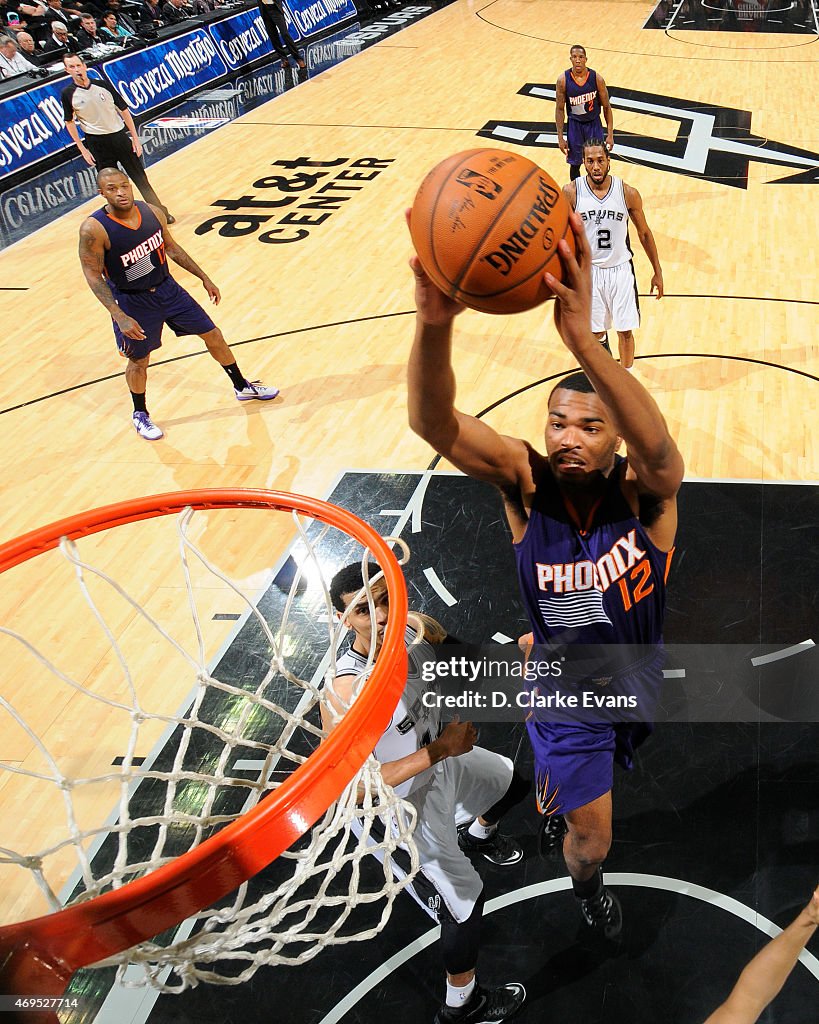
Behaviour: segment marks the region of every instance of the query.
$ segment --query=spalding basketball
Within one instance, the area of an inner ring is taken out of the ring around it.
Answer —
[[[543,279],[546,270],[560,280],[563,268],[556,249],[561,238],[565,238],[574,252],[574,236],[569,223],[570,206],[557,183],[531,160],[517,153],[495,149],[476,149],[453,155],[434,167],[423,181],[415,197],[411,217],[411,235],[421,263],[428,276],[447,295],[477,310],[492,313],[513,313],[531,309],[553,295]]]

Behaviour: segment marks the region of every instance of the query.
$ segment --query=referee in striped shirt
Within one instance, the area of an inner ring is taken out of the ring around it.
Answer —
[[[108,82],[89,79],[87,64],[76,54],[65,54],[63,60],[66,70],[74,81],[61,92],[66,128],[86,163],[96,166],[98,171],[104,168],[120,166],[136,185],[145,201],[160,208],[165,214],[168,224],[176,221],[156,194],[148,179],[141,160],[142,148],[132,115],[124,100]],[[82,127],[85,137],[84,142],[79,137],[78,124]]]

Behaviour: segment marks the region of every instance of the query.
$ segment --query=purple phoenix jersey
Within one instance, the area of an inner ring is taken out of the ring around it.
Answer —
[[[117,290],[127,293],[148,291],[159,286],[169,277],[162,228],[159,221],[148,204],[141,201],[134,201],[140,215],[140,224],[133,229],[111,217],[103,208],[90,215],[105,227],[111,246],[105,253],[105,276]]]
[[[582,122],[599,121],[601,107],[598,90],[596,71],[587,68],[587,75],[583,85],[578,85],[572,75],[571,69],[567,69],[564,73],[565,78],[566,106],[569,117]]]
[[[594,139],[603,137],[603,129],[600,117],[601,107],[596,72],[587,68],[587,75],[583,84],[578,86],[569,70],[565,71],[566,108],[568,113],[567,130],[568,153],[566,158],[569,165],[580,166],[583,162],[583,144]]]
[[[521,590],[536,642],[564,655],[561,678],[545,682],[545,689],[591,694],[591,705],[581,696],[582,707],[600,707],[593,702],[608,699],[609,694],[637,695],[633,719],[600,720],[595,711],[561,716],[547,711],[530,714],[526,724],[534,751],[538,806],[545,813],[566,812],[587,804],[611,790],[613,760],[630,770],[634,748],[651,733],[650,714],[662,680],[662,636],[667,574],[673,552],[657,550],[620,490],[626,461],[619,457],[587,522],[582,524],[547,466],[539,481],[524,538],[515,548]],[[544,693],[543,682],[535,688]]]
[[[599,500],[585,525],[579,522],[573,508],[562,495],[550,469],[546,469],[538,486],[524,537],[515,547],[520,585],[537,644],[565,643],[594,645],[601,644],[657,645],[661,643],[665,601],[665,582],[671,555],[656,548],[624,497],[620,486],[625,460],[619,455]]]

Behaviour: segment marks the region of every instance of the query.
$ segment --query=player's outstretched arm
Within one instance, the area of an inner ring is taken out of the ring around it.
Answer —
[[[91,291],[108,311],[125,336],[135,340],[145,339],[145,334],[138,322],[126,314],[117,303],[103,275],[106,237],[103,227],[93,218],[88,218],[81,225],[79,243],[79,255],[83,273]]]
[[[780,991],[803,949],[819,925],[819,887],[814,893],[810,903],[782,933],[771,941],[754,957],[743,971],[728,999],[710,1015],[705,1024],[754,1024],[764,1010]]]
[[[634,188],[624,183],[624,191],[629,217],[636,227],[640,241],[651,263],[653,270],[650,292],[657,290],[657,299],[662,298],[664,291],[663,276],[655,240],[646,220],[640,193]]]
[[[476,418],[465,414],[455,408],[456,385],[451,357],[453,320],[464,307],[450,299],[437,288],[423,270],[416,255],[409,262],[415,278],[416,316],[416,332],[408,367],[408,406],[410,428],[467,475],[500,486],[516,486],[528,491],[532,486],[532,474],[529,462],[529,449],[522,440],[502,436]]]
[[[162,227],[166,256],[201,280],[211,300],[218,305],[221,298],[219,289],[203,270],[172,236],[164,212],[156,206],[151,205],[152,210],[159,220]]]
[[[591,333],[591,252],[581,218],[574,211],[570,216],[575,239],[576,257],[563,240],[558,244],[563,270],[563,283],[559,282],[550,274],[545,275],[547,283],[557,296],[555,304],[555,323],[565,345],[575,357],[602,401],[612,411],[620,434],[627,445],[630,470],[634,472],[641,492],[651,494],[660,499],[672,499],[676,494],[683,479],[684,463],[659,409],[648,391],[603,349]]]
[[[477,740],[477,733],[472,722],[460,722],[457,718],[452,722],[448,723],[437,738],[429,744],[402,758],[381,764],[382,778],[386,784],[395,787],[449,757],[457,756],[471,750]],[[325,699],[321,704],[322,725],[328,736],[337,725],[352,702],[357,676],[336,677],[331,687],[325,690]],[[332,711],[327,705],[332,704]]]

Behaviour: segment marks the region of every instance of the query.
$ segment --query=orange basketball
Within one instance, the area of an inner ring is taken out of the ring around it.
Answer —
[[[574,252],[574,238],[569,222],[570,206],[554,179],[529,159],[517,153],[495,149],[476,149],[452,155],[433,168],[423,181],[415,197],[411,218],[411,235],[422,266],[434,283],[446,294],[476,310],[492,313],[515,313],[535,307],[553,294],[542,278],[547,270],[560,280],[563,269],[556,249],[560,238],[565,238]]]

